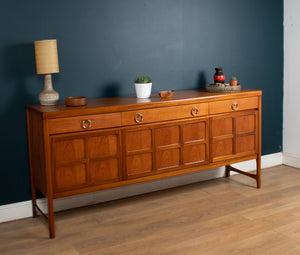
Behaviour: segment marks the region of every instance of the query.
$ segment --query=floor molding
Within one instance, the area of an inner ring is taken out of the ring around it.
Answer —
[[[300,168],[300,155],[293,154],[289,153],[283,153],[283,164],[293,167],[298,168]]]
[[[151,192],[170,188],[182,185],[194,183],[201,181],[222,177],[224,176],[224,167],[219,167],[194,173],[173,177],[142,183],[96,192],[75,196],[58,199],[54,200],[54,209],[56,212],[68,209],[90,205],[122,198]],[[32,216],[31,200],[0,206],[0,223],[25,218]],[[287,160],[283,160],[283,153],[276,153],[262,156],[261,167],[266,168],[282,164]],[[255,160],[250,160],[232,165],[239,168],[240,168],[246,171],[250,171],[255,170],[256,166]],[[47,199],[38,199],[39,206],[46,212],[47,210]],[[295,162],[296,167],[300,167],[300,157],[298,156],[297,160],[289,155],[287,161],[291,162]]]

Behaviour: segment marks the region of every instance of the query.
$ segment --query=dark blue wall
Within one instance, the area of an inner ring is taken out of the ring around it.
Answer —
[[[44,39],[58,39],[60,73],[53,76],[54,87],[60,94],[61,100],[68,96],[77,95],[85,95],[91,98],[134,94],[133,80],[138,75],[146,74],[153,77],[153,92],[166,89],[182,90],[202,87],[211,82],[215,67],[222,66],[226,77],[237,76],[243,87],[263,90],[263,131],[262,154],[280,152],[282,148],[283,61],[283,0],[88,0],[11,0],[1,2],[0,15],[0,76],[1,158],[0,205],[30,199],[29,170],[28,166],[25,109],[26,104],[38,103],[38,93],[43,89],[43,76],[35,74],[35,66],[33,41]]]

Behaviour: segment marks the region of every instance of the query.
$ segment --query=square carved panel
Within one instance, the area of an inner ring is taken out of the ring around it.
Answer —
[[[182,128],[183,130],[183,141],[184,143],[189,142],[198,141],[202,141],[206,139],[206,122],[202,121],[204,122],[200,122],[194,123],[184,124]]]
[[[101,158],[109,156],[113,156],[117,154],[118,148],[118,139],[117,135],[98,135],[100,136],[89,137],[87,140],[88,149],[89,153],[89,157],[92,159]]]
[[[129,152],[136,151],[144,149],[148,149],[152,147],[152,141],[151,136],[152,138],[152,133],[151,129],[142,129],[144,130],[139,130],[126,132],[125,136],[126,138],[126,151]]]
[[[155,130],[155,144],[157,147],[171,145],[179,144],[180,140],[179,134],[180,134],[179,130],[179,126],[175,125],[177,126],[172,126],[157,128]]]

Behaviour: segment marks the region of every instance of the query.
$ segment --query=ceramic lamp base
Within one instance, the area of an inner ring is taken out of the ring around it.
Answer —
[[[58,92],[55,91],[52,86],[52,81],[51,74],[46,74],[45,76],[44,89],[39,95],[40,104],[46,106],[56,105],[57,104],[59,99],[59,95]]]

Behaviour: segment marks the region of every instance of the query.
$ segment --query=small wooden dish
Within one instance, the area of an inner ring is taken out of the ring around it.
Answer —
[[[72,96],[74,97],[69,97],[65,98],[65,104],[68,106],[85,106],[87,103],[87,97],[83,96]]]
[[[168,98],[172,98],[173,94],[174,96],[175,90],[169,90],[167,91],[159,91],[159,93],[158,93],[161,98],[164,99]]]

